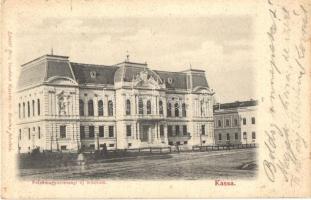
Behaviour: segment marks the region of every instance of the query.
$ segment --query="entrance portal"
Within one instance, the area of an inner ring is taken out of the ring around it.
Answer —
[[[141,139],[142,142],[148,142],[149,140],[149,136],[150,126],[144,125],[143,128]]]

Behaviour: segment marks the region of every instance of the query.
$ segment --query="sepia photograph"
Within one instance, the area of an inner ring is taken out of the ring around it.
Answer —
[[[240,0],[230,2],[216,1],[133,1],[63,0],[23,0],[18,5],[16,0],[2,1],[3,16],[2,43],[2,82],[1,128],[2,132],[1,161],[2,178],[1,195],[6,198],[205,198],[262,197],[305,197],[311,194],[310,153],[310,76],[310,20],[311,4],[303,0],[295,2],[273,0],[248,2]]]

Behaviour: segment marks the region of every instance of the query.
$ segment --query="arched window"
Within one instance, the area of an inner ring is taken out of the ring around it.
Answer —
[[[131,103],[129,99],[127,99],[126,102],[126,115],[130,115],[131,113]]]
[[[25,102],[23,102],[23,118],[25,118]]]
[[[179,104],[177,103],[175,103],[175,117],[178,117],[179,115]]]
[[[113,116],[113,103],[110,99],[108,102],[108,116]]]
[[[21,104],[19,102],[18,106],[19,112],[19,118],[21,118]]]
[[[79,114],[80,116],[84,116],[84,104],[83,100],[80,99],[79,102]]]
[[[227,133],[227,141],[230,141],[230,135],[231,134]]]
[[[32,113],[34,117],[35,115],[35,102],[36,101],[32,100]]]
[[[151,114],[151,103],[149,99],[147,102],[147,114]]]
[[[167,108],[167,116],[170,117],[171,117],[171,103],[168,103]]]
[[[143,107],[143,103],[142,99],[139,99],[138,105],[139,113],[139,114],[143,114],[144,110],[143,112],[144,109]]]
[[[40,114],[40,99],[37,99],[37,111],[39,117]]]
[[[30,104],[28,100],[27,105],[27,116],[30,117]]]
[[[88,116],[94,116],[94,111],[93,100],[89,100],[88,103]]]
[[[163,115],[163,102],[161,101],[159,101],[159,114],[162,115]]]
[[[98,116],[103,116],[103,102],[104,101],[100,100],[98,102]]]
[[[182,116],[185,117],[186,117],[186,104],[184,102],[182,105]]]

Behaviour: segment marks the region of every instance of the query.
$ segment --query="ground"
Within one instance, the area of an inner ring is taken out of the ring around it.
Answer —
[[[82,167],[78,165],[39,169],[20,169],[20,178],[27,179],[109,179],[113,179],[117,180],[122,179],[165,180],[182,179],[186,180],[209,179],[215,179],[219,178],[226,179],[235,179],[233,178],[245,179],[254,178],[257,172],[256,161],[256,148],[249,149],[238,149],[227,151],[192,152],[175,154],[163,154],[132,157],[102,160],[95,163],[87,164]]]

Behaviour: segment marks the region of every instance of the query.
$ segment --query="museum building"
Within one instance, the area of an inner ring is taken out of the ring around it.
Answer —
[[[146,63],[135,63],[129,61],[129,57],[123,62],[112,66],[76,63],[69,61],[69,57],[54,55],[45,55],[22,65],[18,82],[16,104],[17,108],[16,113],[19,119],[17,125],[19,152],[29,152],[36,148],[47,151],[69,151],[102,149],[105,145],[108,149],[121,149],[145,147],[155,147],[173,145],[184,145],[188,146],[214,144],[213,96],[215,92],[209,87],[204,71],[194,69],[178,72],[151,70]]]

